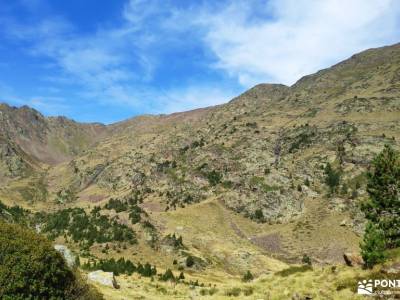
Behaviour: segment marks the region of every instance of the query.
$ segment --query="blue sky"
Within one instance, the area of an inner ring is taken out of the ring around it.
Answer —
[[[52,1],[48,0],[0,0],[0,101],[15,105],[30,105],[46,115],[65,115],[78,121],[111,123],[140,114],[168,113],[223,103],[256,84],[264,82],[291,84],[303,76],[329,66],[367,48],[376,47],[400,42],[400,6],[396,0],[268,0],[222,0],[218,1],[160,0],[117,0],[109,1],[87,0]]]

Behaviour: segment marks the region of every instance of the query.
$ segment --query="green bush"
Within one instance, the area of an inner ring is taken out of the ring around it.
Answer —
[[[248,282],[253,280],[254,278],[254,277],[250,271],[249,270],[243,275],[242,279],[244,282]]]
[[[118,199],[115,199],[111,198],[107,204],[105,206],[106,209],[111,210],[113,209],[114,210],[118,213],[120,212],[127,211],[129,206],[127,202],[122,201]]]
[[[312,267],[309,265],[304,265],[300,266],[292,266],[288,268],[278,272],[275,274],[284,277],[286,277],[296,273],[299,273],[308,271],[312,270]]]
[[[193,257],[189,255],[186,259],[186,266],[188,267],[192,267],[195,263],[195,262]]]
[[[302,262],[303,264],[311,266],[312,264],[311,258],[306,254],[304,254],[302,258]]]
[[[32,231],[14,224],[8,224],[0,221],[0,299],[10,300],[29,299],[102,299],[102,296],[92,289],[81,280],[79,274],[75,273],[67,267],[63,258],[52,246],[48,240]]]
[[[248,296],[252,295],[254,291],[253,287],[245,287],[243,290],[243,292],[245,296]]]
[[[336,170],[331,167],[330,163],[327,163],[326,167],[325,168],[325,182],[328,186],[331,194],[337,192],[338,187],[340,184],[340,180],[341,174],[340,170]]]
[[[226,290],[225,295],[227,296],[231,296],[238,297],[240,295],[241,291],[241,289],[237,287],[236,287]]]
[[[207,174],[207,178],[211,186],[214,186],[220,183],[222,179],[222,174],[214,170],[208,173]]]

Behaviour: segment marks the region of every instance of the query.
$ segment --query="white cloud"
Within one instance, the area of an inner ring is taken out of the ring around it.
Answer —
[[[0,103],[4,102],[13,105],[20,106],[27,105],[34,108],[38,110],[46,115],[58,115],[60,111],[68,112],[69,106],[66,104],[64,99],[59,97],[53,96],[52,97],[46,96],[35,96],[28,99],[20,95],[11,87],[4,83],[0,81]]]
[[[249,87],[261,82],[275,82],[291,84],[302,76],[326,67],[366,48],[397,42],[400,38],[400,6],[396,0],[268,0],[226,0],[222,2],[198,2],[188,5],[179,5],[169,0],[129,0],[121,13],[121,22],[113,26],[101,27],[90,34],[83,34],[65,19],[55,16],[42,20],[34,25],[0,20],[0,24],[7,35],[19,40],[30,41],[31,46],[29,50],[31,54],[50,58],[55,75],[49,72],[49,82],[67,83],[81,86],[76,93],[78,98],[103,104],[110,103],[129,106],[144,112],[173,112],[223,103],[233,97],[232,90],[239,90],[238,86],[228,88],[231,83],[237,81],[241,87]],[[196,59],[210,68],[230,76],[232,80],[228,84],[203,81],[187,80],[188,86],[162,88],[154,79],[160,65],[168,66],[168,59],[180,59],[173,54],[176,49],[182,50],[193,45],[202,46],[201,53],[196,53]],[[45,101],[56,102],[53,95],[36,99],[35,105],[44,107]],[[166,52],[172,56],[163,56]]]
[[[160,113],[169,113],[178,112],[211,106],[220,104],[225,103],[231,99],[235,96],[234,94],[215,86],[190,86],[188,87],[178,88],[166,91],[161,94],[158,91],[157,100],[160,102],[162,109],[157,108]]]
[[[392,43],[398,42],[400,38],[400,6],[397,0],[326,0],[322,1],[302,0],[281,0],[259,1],[251,0],[247,1],[231,1],[228,5],[218,12],[205,9],[199,16],[194,23],[205,30],[204,41],[215,54],[217,58],[216,67],[224,70],[239,80],[241,84],[248,87],[260,82],[275,82],[291,84],[301,77],[337,62],[355,53],[370,47],[377,47]]]

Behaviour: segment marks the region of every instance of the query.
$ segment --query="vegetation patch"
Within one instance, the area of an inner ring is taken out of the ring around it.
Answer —
[[[81,208],[73,208],[65,209],[49,214],[42,215],[41,219],[46,221],[42,232],[48,233],[49,237],[53,239],[58,236],[66,235],[71,237],[75,243],[80,242],[89,246],[93,245],[95,243],[103,243],[116,241],[119,242],[127,242],[134,245],[137,242],[135,232],[127,226],[119,223],[117,217],[111,218],[100,214],[100,208],[93,208],[89,215]]]
[[[293,274],[297,273],[301,273],[313,270],[311,266],[307,264],[308,265],[296,266],[292,266],[288,268],[281,271],[275,273],[276,275],[284,277],[287,277]]]

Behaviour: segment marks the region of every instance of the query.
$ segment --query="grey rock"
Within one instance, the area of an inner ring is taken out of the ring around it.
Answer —
[[[101,270],[96,270],[98,271],[90,272],[88,275],[88,280],[102,285],[107,286],[114,288],[119,288],[119,286],[113,273],[114,272],[105,272]]]
[[[61,253],[65,260],[68,266],[71,268],[75,267],[76,263],[76,257],[69,248],[68,248],[64,245],[54,245],[54,249]]]

